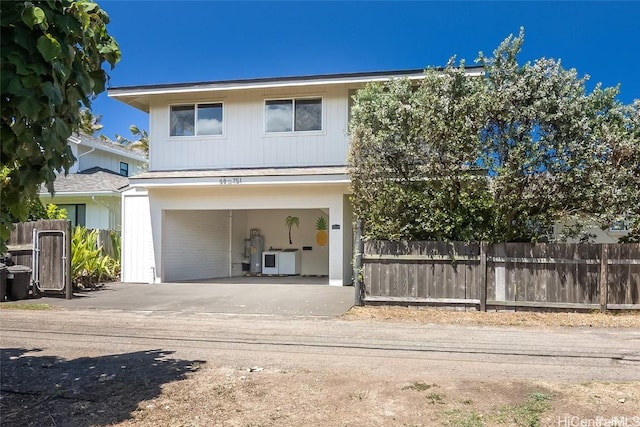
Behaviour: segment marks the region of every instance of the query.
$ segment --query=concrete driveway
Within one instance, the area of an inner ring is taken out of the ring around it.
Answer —
[[[345,313],[354,303],[354,290],[353,286],[341,287],[327,286],[327,278],[273,277],[218,279],[202,282],[150,284],[106,283],[102,289],[75,293],[73,300],[67,300],[62,297],[46,296],[36,299],[18,301],[14,303],[44,303],[56,307],[71,309],[119,310],[130,311],[210,313],[281,315],[335,317]]]

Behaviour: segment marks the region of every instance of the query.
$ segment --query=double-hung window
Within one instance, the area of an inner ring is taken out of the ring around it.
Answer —
[[[322,98],[300,98],[298,99],[289,99],[265,100],[265,130],[267,133],[278,132],[297,132],[322,131]]]
[[[189,136],[212,135],[223,135],[223,103],[203,103],[201,104],[176,105],[170,106],[170,136]]]

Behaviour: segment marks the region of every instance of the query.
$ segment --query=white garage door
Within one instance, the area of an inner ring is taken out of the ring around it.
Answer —
[[[169,282],[173,281],[196,280],[229,276],[230,256],[230,219],[228,211],[193,210],[187,211],[176,211],[166,210],[163,216],[163,249],[164,281]]]

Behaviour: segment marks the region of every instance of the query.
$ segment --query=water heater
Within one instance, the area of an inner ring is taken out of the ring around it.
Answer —
[[[262,255],[264,243],[264,240],[260,233],[259,229],[250,229],[250,273],[262,273]]]

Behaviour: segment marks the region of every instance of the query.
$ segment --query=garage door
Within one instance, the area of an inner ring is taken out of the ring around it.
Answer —
[[[207,211],[191,210],[189,211],[164,211],[163,224],[162,252],[164,269],[164,282],[207,279],[229,276],[230,256],[230,219],[228,211]]]

